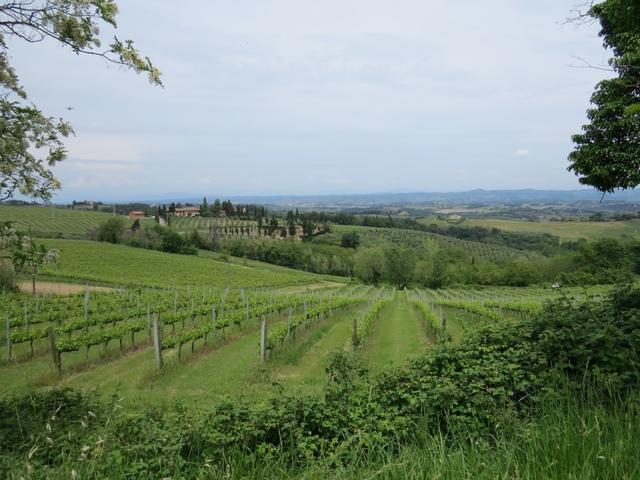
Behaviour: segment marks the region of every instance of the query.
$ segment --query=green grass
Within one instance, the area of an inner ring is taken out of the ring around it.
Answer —
[[[82,238],[86,238],[88,232],[106,220],[112,218],[112,214],[100,212],[79,211],[63,208],[57,208],[38,206],[12,206],[0,204],[0,221],[9,221],[14,222],[16,228],[27,231],[31,231],[34,236],[49,237]],[[120,217],[129,225],[133,222],[126,217]]]
[[[50,265],[42,270],[41,274],[71,281],[83,282],[87,281],[123,285],[146,285],[164,287],[195,285],[203,285],[217,287],[225,287],[229,283],[235,287],[265,287],[317,282],[329,278],[295,270],[269,266],[255,262],[246,265],[216,261],[205,255],[204,257],[172,254],[113,244],[74,240],[44,240],[45,245],[60,250],[60,260],[58,265]]]
[[[198,256],[201,258],[207,258],[227,263],[229,263],[246,267],[258,268],[262,270],[275,272],[278,273],[286,273],[297,272],[299,270],[250,259],[230,256],[222,253],[205,250],[199,250]],[[326,274],[314,274],[317,279],[329,282],[336,282],[342,284],[346,283],[348,279],[346,277]]]
[[[325,370],[329,356],[333,351],[338,350],[351,351],[352,347],[353,318],[357,317],[366,309],[366,305],[362,305],[338,313],[322,322],[301,335],[292,343],[276,354],[269,365],[269,374],[272,380],[287,386],[301,389],[307,392],[312,391],[319,392],[325,383]]]
[[[61,384],[81,389],[96,389],[104,395],[116,393],[130,400],[157,403],[176,400],[187,400],[194,403],[205,404],[225,395],[236,395],[255,396],[270,385],[264,385],[259,359],[259,335],[257,322],[253,321],[247,326],[240,330],[234,327],[228,329],[223,341],[220,332],[217,344],[203,348],[200,340],[196,352],[190,355],[188,346],[183,347],[183,358],[178,361],[175,350],[165,353],[166,366],[159,373],[153,361],[153,351],[150,347],[135,351],[116,360],[64,378]],[[273,326],[283,322],[284,318],[273,318],[268,321]]]
[[[429,342],[424,328],[423,321],[413,307],[407,300],[405,294],[399,293],[393,301],[381,312],[380,317],[372,326],[361,351],[362,357],[367,363],[375,369],[379,369],[392,365],[398,365],[425,352]]]
[[[120,354],[118,342],[111,342],[105,356],[101,345],[90,349],[88,363],[84,351],[63,353],[63,374],[61,378],[56,377],[50,354],[43,352],[30,360],[26,358],[27,345],[20,345],[22,362],[0,363],[0,389],[6,394],[24,394],[35,388],[55,386],[63,386],[86,390],[95,390],[106,397],[116,394],[124,397],[129,402],[159,403],[175,400],[188,400],[194,403],[205,404],[224,395],[255,395],[271,388],[270,383],[265,383],[259,361],[259,324],[253,319],[248,325],[228,327],[223,334],[220,330],[214,343],[210,338],[207,347],[198,339],[193,355],[188,344],[183,347],[182,359],[177,359],[176,349],[164,351],[165,365],[160,373],[155,365],[153,349],[144,333],[139,334],[134,349],[128,338],[124,339],[125,354]],[[268,320],[271,327],[285,321],[284,317],[273,317]],[[43,350],[46,346],[46,338],[35,346]]]
[[[601,222],[585,222],[581,221],[569,222],[533,222],[513,220],[491,219],[468,219],[462,225],[479,226],[490,228],[495,228],[506,231],[541,233],[547,233],[559,237],[563,241],[569,241],[581,239],[593,240],[605,238],[636,238],[640,233],[640,220]]]
[[[198,404],[207,404],[226,395],[241,395],[255,398],[273,391],[274,381],[307,391],[319,391],[324,384],[326,360],[331,352],[337,348],[350,348],[350,321],[364,305],[338,312],[334,316],[313,324],[263,366],[259,363],[259,323],[254,319],[240,329],[236,326],[228,327],[224,333],[219,330],[215,342],[210,339],[206,347],[199,338],[194,352],[190,353],[190,343],[182,348],[182,358],[178,359],[176,349],[164,351],[165,366],[159,372],[155,364],[153,350],[146,332],[140,332],[136,338],[136,344],[132,345],[128,336],[124,338],[124,354],[120,353],[117,341],[110,342],[105,356],[101,345],[92,347],[87,361],[84,351],[63,353],[62,357],[63,377],[57,378],[50,354],[46,352],[48,340],[43,338],[35,343],[36,357],[28,359],[28,344],[19,344],[14,347],[14,357],[22,360],[9,363],[0,360],[0,390],[7,394],[25,394],[35,388],[63,386],[84,390],[94,390],[107,398],[115,394],[124,397],[129,404],[137,402],[156,404],[168,401],[183,400]],[[269,329],[286,322],[286,317],[272,316],[268,318]],[[0,345],[1,358],[6,357],[6,349]]]

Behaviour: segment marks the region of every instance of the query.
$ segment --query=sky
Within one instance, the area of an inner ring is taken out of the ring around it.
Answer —
[[[577,178],[566,170],[572,135],[580,130],[594,85],[609,73],[582,67],[578,56],[597,66],[608,60],[595,26],[564,23],[579,0],[385,0],[249,0],[119,1],[118,37],[133,39],[142,53],[150,57],[163,73],[164,89],[150,85],[145,77],[93,57],[80,57],[52,42],[33,45],[12,41],[11,58],[31,100],[49,115],[70,120],[77,134],[67,141],[69,157],[54,169],[64,185],[56,201],[153,199],[176,193],[194,196],[339,194],[377,192],[460,191],[472,189],[579,188]],[[104,28],[105,40],[114,33]]]

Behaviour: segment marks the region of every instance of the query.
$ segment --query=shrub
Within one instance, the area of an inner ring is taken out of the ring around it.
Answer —
[[[358,248],[361,242],[359,235],[356,231],[351,231],[353,232],[348,232],[343,234],[341,238],[341,246],[345,248]]]
[[[125,225],[123,220],[118,217],[114,217],[107,220],[99,225],[97,231],[97,240],[99,241],[113,243],[119,243],[121,240],[125,230]]]

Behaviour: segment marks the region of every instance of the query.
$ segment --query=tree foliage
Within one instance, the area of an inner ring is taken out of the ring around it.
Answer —
[[[6,275],[6,262],[10,262],[14,271],[18,273],[29,274],[33,276],[34,282],[34,294],[35,292],[35,279],[40,268],[49,264],[58,262],[59,256],[58,250],[52,249],[48,249],[42,244],[36,243],[31,236],[24,232],[15,230],[10,222],[0,223],[0,262],[5,263],[3,270]]]
[[[359,235],[356,231],[350,231],[352,232],[347,232],[342,235],[341,240],[341,246],[347,248],[358,248],[361,242]]]
[[[27,94],[9,60],[8,38],[16,38],[32,43],[54,40],[76,53],[97,56],[146,75],[152,84],[161,85],[160,73],[148,57],[141,56],[131,40],[120,40],[116,36],[108,46],[102,47],[100,27],[104,25],[115,28],[118,8],[114,0],[24,0],[0,3],[0,201],[11,198],[18,192],[36,198],[49,199],[53,191],[61,186],[50,168],[65,158],[66,153],[63,143],[64,138],[73,133],[70,125],[63,120],[49,117],[28,101]]]
[[[124,233],[125,229],[124,219],[118,217],[113,217],[100,224],[97,230],[97,240],[99,241],[113,243],[119,243]]]
[[[608,63],[617,76],[600,82],[591,98],[592,107],[587,113],[589,123],[583,126],[582,132],[573,136],[575,150],[569,155],[570,165],[569,170],[578,174],[580,183],[593,186],[603,192],[612,192],[616,189],[633,188],[640,184],[640,3],[636,0],[607,0],[591,7],[586,15],[600,22],[601,28],[599,35],[603,40],[604,48],[611,49],[613,56]]]

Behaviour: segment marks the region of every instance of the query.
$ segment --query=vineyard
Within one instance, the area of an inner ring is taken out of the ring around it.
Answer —
[[[447,338],[456,343],[478,327],[504,321],[517,321],[538,311],[544,301],[558,297],[559,293],[552,289],[481,288],[430,290],[397,290],[353,285],[312,290],[304,287],[297,292],[280,288],[217,286],[196,286],[120,288],[111,292],[89,292],[68,296],[32,296],[13,294],[0,297],[0,309],[6,313],[0,346],[2,389],[18,392],[38,386],[61,384],[84,388],[96,388],[107,395],[117,391],[129,398],[156,400],[185,397],[200,401],[235,392],[251,396],[262,395],[280,384],[317,392],[324,382],[323,372],[328,356],[336,349],[356,351],[373,370],[404,362]],[[573,298],[598,297],[606,293],[605,289],[577,290],[562,291]]]
[[[502,246],[464,240],[437,234],[412,230],[378,228],[370,227],[334,225],[332,229],[334,233],[325,235],[327,241],[339,243],[341,234],[346,232],[357,231],[361,238],[363,246],[371,247],[378,246],[382,243],[389,243],[416,248],[421,247],[425,239],[435,239],[442,247],[454,247],[463,250],[469,255],[479,260],[491,262],[507,259],[530,258],[536,255],[533,253]]]
[[[69,209],[38,206],[14,206],[0,205],[0,221],[12,221],[18,229],[32,232],[35,236],[77,238],[85,238],[90,230],[97,228],[99,224],[112,217],[112,214],[105,213],[73,210]],[[133,222],[125,217],[121,217],[129,225]]]
[[[209,233],[221,236],[257,236],[258,225],[256,221],[225,218],[197,217],[179,217],[175,216],[170,219],[171,226],[181,233],[188,233],[194,231],[198,231],[202,233]]]
[[[96,282],[120,285],[137,286],[174,287],[192,285],[209,285],[213,287],[263,287],[310,283],[326,280],[343,280],[333,277],[316,275],[257,262],[227,262],[215,260],[213,255],[192,256],[178,255],[112,244],[75,240],[44,240],[45,245],[60,250],[60,264],[48,266],[41,272],[47,276],[78,282]]]
[[[33,380],[32,376],[23,373],[45,372],[62,376],[84,370],[99,363],[107,367],[110,359],[115,363],[126,359],[126,352],[143,353],[146,368],[156,369],[182,360],[186,349],[192,355],[202,350],[210,352],[222,347],[235,347],[235,341],[249,340],[254,350],[251,358],[262,364],[268,362],[291,342],[318,323],[324,322],[365,302],[366,289],[355,287],[309,291],[297,294],[285,293],[276,289],[187,288],[178,289],[121,289],[112,293],[87,292],[69,297],[49,296],[32,297],[14,294],[1,296],[0,308],[6,315],[2,338],[2,354],[7,375],[3,375],[15,388],[16,382]]]

